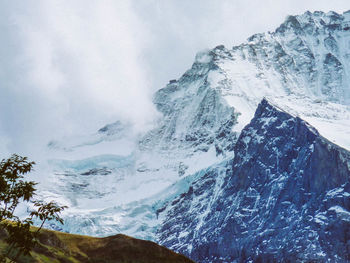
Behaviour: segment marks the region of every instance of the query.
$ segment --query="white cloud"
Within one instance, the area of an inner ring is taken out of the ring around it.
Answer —
[[[148,44],[147,30],[135,15],[128,1],[115,2],[106,0],[97,2],[87,1],[29,1],[19,7],[14,3],[7,7],[2,23],[6,29],[5,42],[1,47],[3,53],[9,52],[8,58],[1,62],[2,73],[1,104],[1,122],[12,139],[10,145],[13,151],[22,150],[27,143],[29,148],[38,143],[45,143],[53,137],[85,130],[92,131],[116,119],[124,119],[137,123],[143,127],[144,123],[150,120],[155,111],[151,102],[150,84],[146,67],[141,58],[142,47]]]
[[[334,10],[340,12],[346,11],[348,5],[347,1],[321,1],[233,0],[201,0],[195,1],[179,0],[173,1],[151,0],[118,1],[106,0],[93,1],[89,0],[61,1],[45,0],[10,1],[0,0],[0,26],[2,34],[0,45],[0,133],[3,138],[0,149],[18,152],[22,151],[27,155],[39,145],[44,144],[53,137],[85,131],[92,132],[107,123],[119,118],[131,120],[141,127],[153,118],[155,111],[151,102],[152,93],[166,84],[169,79],[177,78],[191,66],[196,52],[222,44],[229,47],[239,44],[252,34],[275,29],[288,14],[299,14],[309,10]]]

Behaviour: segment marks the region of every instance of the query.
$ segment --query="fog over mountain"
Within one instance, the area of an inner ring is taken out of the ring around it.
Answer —
[[[346,1],[189,1],[24,1],[12,1],[0,0],[0,24],[2,35],[0,46],[0,112],[0,150],[2,157],[14,152],[31,156],[35,159],[40,159],[42,147],[51,139],[66,135],[79,134],[95,130],[107,123],[120,119],[126,120],[136,123],[137,130],[148,129],[157,115],[151,99],[154,92],[165,85],[169,79],[178,78],[192,63],[194,57],[197,52],[223,43],[228,47],[239,44],[252,34],[272,30],[289,14],[316,10],[344,12],[348,7]]]

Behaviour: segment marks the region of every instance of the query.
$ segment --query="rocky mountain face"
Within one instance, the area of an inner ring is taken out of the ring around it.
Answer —
[[[199,262],[225,262],[259,260],[263,262],[282,261],[345,261],[350,259],[350,153],[320,136],[318,132],[306,122],[275,107],[263,100],[259,105],[252,121],[243,130],[234,148],[235,157],[223,164],[221,169],[208,169],[205,174],[190,185],[187,192],[178,197],[164,209],[165,217],[158,233],[159,239],[163,245],[187,255]]]
[[[202,58],[195,62],[190,70],[189,70],[178,80],[173,80],[164,88],[158,91],[154,97],[154,102],[158,109],[164,116],[162,122],[158,127],[143,138],[141,145],[146,147],[149,146],[154,149],[154,145],[159,145],[161,149],[165,150],[174,149],[184,149],[188,152],[193,152],[200,151],[204,152],[208,151],[211,146],[215,145],[216,155],[232,151],[232,146],[237,136],[232,130],[233,126],[237,123],[238,114],[233,107],[230,107],[227,102],[223,99],[219,91],[212,88],[208,79],[208,74],[212,71],[218,70],[218,67],[212,59],[208,56],[208,58]]]
[[[120,232],[141,238],[157,241],[200,262],[223,262],[244,259],[268,261],[272,259],[311,260],[346,260],[349,253],[349,153],[335,144],[350,151],[350,11],[341,14],[317,12],[288,17],[276,31],[254,35],[241,45],[230,48],[222,46],[198,53],[191,68],[177,80],[172,80],[155,94],[154,103],[162,115],[154,128],[142,134],[134,134],[131,125],[119,121],[105,126],[95,133],[50,143],[50,176],[45,176],[41,193],[43,198],[54,199],[70,207],[65,214],[65,224],[61,230],[70,232],[102,236]]]
[[[307,12],[300,16],[289,16],[283,24],[272,33],[264,34],[256,34],[248,39],[248,43],[234,48],[234,53],[255,64],[256,68],[260,70],[259,78],[267,79],[266,75],[263,71],[267,70],[275,74],[287,93],[300,93],[317,96],[326,100],[349,104],[349,55],[350,13],[346,13],[342,15],[332,12],[325,14],[321,12]]]

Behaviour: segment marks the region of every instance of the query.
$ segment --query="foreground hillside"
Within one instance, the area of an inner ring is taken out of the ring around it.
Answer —
[[[57,231],[43,230],[39,239],[39,244],[29,256],[22,256],[17,262],[64,262],[69,263],[88,262],[92,263],[97,262],[101,263],[118,262],[156,263],[161,262],[188,263],[193,262],[185,257],[157,244],[153,242],[137,239],[121,234],[103,238],[98,238],[87,236],[69,234]],[[5,245],[4,240],[4,232],[1,236],[0,246],[2,249]]]

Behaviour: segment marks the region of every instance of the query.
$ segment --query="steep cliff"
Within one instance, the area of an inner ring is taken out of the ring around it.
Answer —
[[[269,104],[265,99],[259,105],[253,119],[243,130],[234,148],[235,157],[222,164],[221,168],[208,169],[203,175],[189,186],[188,191],[178,197],[164,209],[164,220],[158,233],[159,239],[163,245],[185,254],[199,262],[232,262],[236,260],[250,260],[266,262],[276,261],[305,261],[322,260],[341,261],[350,260],[350,153],[325,139],[310,125],[298,117],[293,116]]]

